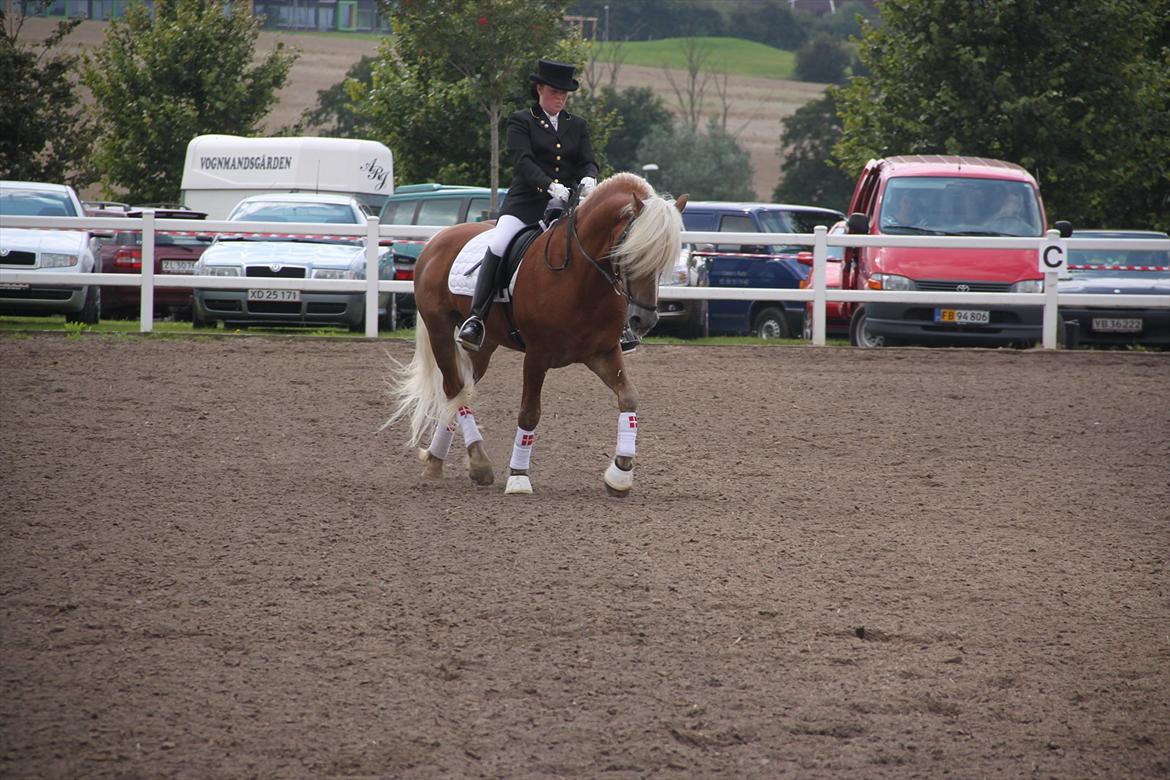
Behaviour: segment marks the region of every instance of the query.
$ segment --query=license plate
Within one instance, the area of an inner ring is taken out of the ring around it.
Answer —
[[[1142,319],[1138,318],[1093,318],[1092,323],[1092,328],[1094,331],[1127,333],[1140,332],[1142,329]]]
[[[293,289],[248,289],[248,301],[277,302],[299,302],[301,299],[301,291]]]
[[[934,309],[934,321],[938,323],[955,324],[979,324],[983,325],[990,324],[990,313],[986,310],[970,310]]]
[[[164,273],[181,274],[192,274],[195,265],[195,261],[183,260],[163,260],[161,263],[161,268]]]
[[[30,289],[31,285],[18,283],[0,283],[0,290],[21,291],[25,291]]]

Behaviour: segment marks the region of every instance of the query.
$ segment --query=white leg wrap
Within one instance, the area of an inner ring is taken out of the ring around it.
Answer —
[[[636,449],[637,427],[637,421],[636,414],[632,412],[628,413],[623,412],[618,415],[617,443],[615,452],[616,456],[634,457]]]
[[[467,406],[461,406],[458,411],[459,419],[465,446],[469,447],[476,442],[482,441],[483,437],[479,430],[475,420],[474,414],[471,408]]]
[[[513,450],[510,463],[510,468],[515,470],[528,471],[532,449],[535,437],[534,431],[527,431],[518,427],[515,438]]]
[[[432,440],[428,448],[429,454],[440,460],[447,460],[451,444],[456,427],[453,421],[450,425],[437,424]]]

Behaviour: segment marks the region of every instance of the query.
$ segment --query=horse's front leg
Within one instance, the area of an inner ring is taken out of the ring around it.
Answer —
[[[637,425],[636,411],[638,398],[636,390],[625,369],[620,349],[616,346],[607,353],[592,358],[585,363],[616,394],[619,408],[615,456],[603,476],[607,492],[612,496],[625,498],[633,487],[633,468],[636,449]]]
[[[535,430],[541,416],[541,391],[548,369],[546,365],[537,362],[530,353],[525,356],[523,371],[523,389],[517,429],[510,464],[510,470],[505,493],[527,494],[532,493],[531,483],[528,475],[532,450],[535,439]]]

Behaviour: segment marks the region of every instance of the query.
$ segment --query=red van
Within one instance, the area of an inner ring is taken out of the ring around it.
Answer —
[[[1044,236],[1046,219],[1036,180],[1017,164],[975,157],[921,155],[870,160],[857,182],[849,208],[848,231],[853,234],[900,236]],[[902,247],[856,247],[846,249],[842,272],[844,289],[958,292],[1040,292],[1044,286],[1034,250],[912,248]],[[848,304],[851,343],[857,347],[874,347],[909,343],[988,346],[1032,344],[1042,339],[1042,306],[891,303]],[[1072,232],[1067,222],[1056,225],[1065,236]]]

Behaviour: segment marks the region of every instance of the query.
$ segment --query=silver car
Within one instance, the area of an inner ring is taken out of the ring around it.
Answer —
[[[0,226],[0,268],[13,271],[60,272],[94,273],[96,240],[84,230],[57,230],[25,229]],[[99,285],[71,286],[30,283],[0,282],[0,314],[33,315],[53,315],[64,314],[67,322],[96,324],[100,316],[100,289]],[[18,216],[50,216],[71,217],[86,216],[74,188],[58,184],[11,181],[1,181],[0,186],[0,218]]]
[[[214,327],[217,322],[236,325],[257,324],[310,326],[343,325],[356,332],[364,330],[366,296],[360,292],[318,292],[265,287],[264,280],[276,278],[365,279],[365,241],[362,237],[286,234],[274,223],[271,235],[230,234],[219,236],[197,261],[194,275],[240,277],[255,281],[255,286],[245,289],[196,288],[193,292],[193,320],[195,327]],[[344,195],[284,193],[251,196],[241,201],[228,216],[228,221],[283,223],[365,224],[367,218],[358,200]],[[379,278],[392,278],[392,265],[388,251],[379,258]],[[379,321],[385,323],[389,292],[379,294]]]

